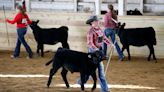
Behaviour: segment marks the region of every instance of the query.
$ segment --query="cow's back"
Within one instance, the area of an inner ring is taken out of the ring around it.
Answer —
[[[40,38],[44,40],[41,40],[44,42],[42,43],[48,44],[52,44],[53,46],[54,43],[61,42],[64,40],[65,41],[67,41],[68,37],[68,29],[64,28],[50,28],[48,29],[43,29],[41,33],[41,37],[43,38]]]
[[[72,68],[75,69],[74,72],[79,72],[79,69],[83,67],[83,68],[87,68],[87,63],[88,65],[87,61],[88,62],[87,58],[87,54],[85,53],[74,51],[63,48],[58,48],[57,52],[56,53],[54,58],[58,58],[63,66],[63,67],[68,68]],[[69,69],[71,70],[73,69]]]
[[[80,52],[76,51],[69,50],[64,48],[58,48],[57,52],[56,53],[54,58],[58,58],[58,59],[62,65],[64,67],[72,72],[77,72],[81,71],[78,69],[83,69],[87,70],[89,64],[90,65],[89,63],[88,65],[88,57],[87,53]],[[56,62],[55,60],[54,64]]]
[[[149,44],[157,45],[156,44],[155,32],[154,29],[152,27],[148,27],[146,28],[133,28],[125,29],[124,32],[126,32],[125,35],[126,33],[125,37],[127,41],[128,44],[130,45],[139,46],[143,46]]]

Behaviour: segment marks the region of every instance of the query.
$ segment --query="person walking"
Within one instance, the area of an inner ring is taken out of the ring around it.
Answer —
[[[27,52],[28,53],[27,58],[32,58],[33,54],[31,49],[27,43],[26,42],[24,38],[25,35],[27,31],[27,25],[32,23],[25,11],[23,7],[19,5],[17,7],[18,12],[13,20],[6,19],[6,23],[7,22],[11,24],[13,24],[17,23],[17,27],[16,25],[17,29],[17,34],[18,38],[17,36],[17,41],[14,53],[14,54],[10,56],[13,58],[17,58],[19,57],[21,44],[23,44]]]
[[[96,15],[92,15],[86,22],[86,24],[89,24],[90,26],[90,28],[87,34],[87,38],[88,50],[89,53],[92,53],[98,50],[101,50],[102,51],[103,42],[105,42],[107,44],[111,44],[110,40],[105,36],[103,32],[99,26],[99,20],[97,16]],[[101,87],[101,92],[109,92],[108,84],[105,77],[104,71],[104,67],[103,62],[100,62],[98,68],[98,74]],[[89,78],[89,76],[86,76],[85,80],[85,84]],[[77,84],[81,84],[81,80],[76,81],[79,83]],[[113,43],[112,46],[114,46]]]
[[[115,31],[114,33],[117,23],[117,16],[114,10],[113,5],[108,5],[108,12],[105,14],[104,19],[104,26],[105,28],[104,33],[107,37],[111,36],[110,37],[113,43],[114,44],[118,54],[119,54],[119,60],[123,60],[124,56],[116,40],[115,33]],[[107,50],[107,45],[105,42],[103,48],[104,58],[106,58]]]

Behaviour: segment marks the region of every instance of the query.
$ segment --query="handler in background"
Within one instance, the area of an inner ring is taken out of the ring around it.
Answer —
[[[17,36],[18,36],[16,45],[15,50],[13,55],[11,55],[12,58],[16,58],[19,57],[20,51],[21,43],[23,44],[27,52],[28,53],[27,58],[32,58],[33,54],[31,49],[27,43],[26,42],[24,38],[25,33],[26,35],[27,29],[27,25],[32,23],[27,14],[26,13],[26,12],[22,6],[18,5],[17,8],[18,12],[14,19],[12,20],[6,19],[6,23],[7,22],[11,24],[13,24],[17,23],[17,27],[16,25],[17,29]]]
[[[120,60],[123,60],[124,56],[116,40],[115,35],[115,31],[114,33],[117,23],[117,17],[116,13],[113,8],[113,5],[108,5],[108,12],[105,14],[104,19],[104,25],[105,29],[104,32],[107,37],[111,36],[110,37],[111,39],[116,48],[117,52],[119,55]],[[106,57],[107,51],[107,45],[108,44],[104,43],[103,52],[104,50],[103,54],[104,52],[104,57]]]

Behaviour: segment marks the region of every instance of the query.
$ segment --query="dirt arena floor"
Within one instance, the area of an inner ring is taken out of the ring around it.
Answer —
[[[112,92],[164,92],[164,59],[158,59],[158,63],[151,62],[147,62],[146,57],[132,57],[132,61],[127,61],[119,62],[117,61],[117,57],[112,57],[112,59],[109,66],[106,77],[109,84],[112,85],[134,85],[148,87],[153,87],[156,89],[141,89],[133,88],[135,89],[129,88],[117,88],[111,87],[110,90]],[[11,59],[10,56],[13,53],[10,51],[0,51],[0,74],[5,74],[3,75],[11,74],[16,75],[25,74],[23,75],[30,74],[30,75],[39,74],[48,75],[51,67],[51,65],[47,67],[45,65],[46,62],[49,61],[54,54],[53,52],[46,53],[44,58],[39,57],[35,57],[32,59],[26,59],[26,56],[24,52],[21,52],[21,54],[20,58],[16,59]],[[54,85],[58,84],[62,84],[64,83],[60,75],[60,71],[58,71],[51,84],[51,87],[49,88],[46,87],[47,80],[48,78],[47,77],[37,78],[27,78],[7,77],[0,77],[0,92],[80,92],[80,88],[74,88],[66,89],[66,87],[57,87]],[[74,73],[74,74],[69,73],[67,76],[70,84],[75,84],[77,79],[79,78],[79,74],[78,73]],[[86,92],[90,92],[90,88],[86,88]],[[98,87],[95,91],[95,92],[99,92],[99,88]],[[90,85],[92,82],[90,79],[88,82]],[[104,61],[105,66],[106,65],[106,61]]]

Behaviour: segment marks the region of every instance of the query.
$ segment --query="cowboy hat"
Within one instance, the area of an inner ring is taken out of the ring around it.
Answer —
[[[90,24],[90,26],[93,21],[98,21],[100,19],[95,15],[91,15],[93,16],[90,16],[88,20],[87,19],[86,24]]]

